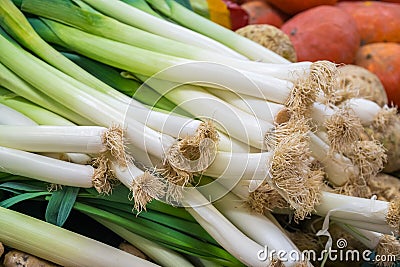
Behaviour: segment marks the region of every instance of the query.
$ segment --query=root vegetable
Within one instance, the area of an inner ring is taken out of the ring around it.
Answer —
[[[47,261],[29,254],[16,250],[12,250],[5,255],[4,263],[4,267],[55,267],[59,266]]]
[[[235,32],[241,35],[258,43],[280,55],[288,60],[292,62],[296,62],[297,58],[296,53],[288,35],[287,35],[282,31],[278,28],[272,25],[264,24],[259,24],[257,25],[249,25],[245,27],[239,29]]]
[[[3,255],[4,251],[4,247],[2,243],[0,241],[0,257]]]
[[[119,248],[120,249],[133,255],[147,260],[148,258],[144,253],[137,248],[131,244],[124,241],[120,243]]]
[[[371,178],[368,182],[372,194],[377,196],[379,200],[390,201],[395,200],[396,198],[400,199],[400,179],[396,177],[387,174],[381,173],[376,176]]]
[[[375,102],[382,107],[389,102],[383,85],[380,80],[375,74],[368,70],[362,67],[355,65],[350,64],[348,65],[340,66],[338,69],[337,82],[338,84],[336,94],[337,98],[337,102],[341,102],[355,96],[367,99]]]

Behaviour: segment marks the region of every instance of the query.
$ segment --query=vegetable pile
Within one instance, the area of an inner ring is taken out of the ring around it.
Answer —
[[[188,1],[155,0],[0,0],[0,241],[11,256],[22,252],[58,265],[67,266],[293,266],[323,265],[332,260],[331,254],[341,237],[353,242],[356,251],[372,251],[360,261],[382,260],[383,264],[395,264],[400,258],[400,191],[387,192],[388,183],[400,183],[398,178],[379,179],[381,173],[398,171],[399,119],[396,108],[379,104],[358,94],[356,82],[347,82],[334,60],[304,59],[293,41],[298,58],[280,56],[272,47],[251,40],[192,11]],[[135,256],[108,243],[65,227],[74,214],[84,215],[94,227],[101,225],[142,252]],[[33,215],[22,210],[34,202],[43,210]],[[348,23],[351,16],[338,16],[329,25]],[[324,7],[315,14],[324,16],[324,12],[344,12],[335,7]],[[349,52],[328,44],[345,60]],[[303,253],[313,249],[318,257]],[[346,30],[356,32],[357,28],[346,25]],[[360,42],[357,33],[351,43]],[[356,45],[349,50],[355,53]]]
[[[235,2],[247,12],[249,17],[247,25],[266,24],[277,27],[289,37],[295,49],[298,61],[328,60],[340,64],[352,64],[360,66],[377,75],[384,87],[388,98],[388,103],[392,106],[400,106],[399,92],[400,74],[399,62],[400,22],[400,2],[396,0],[388,1],[352,1],[322,0],[296,1],[254,0],[236,0]]]

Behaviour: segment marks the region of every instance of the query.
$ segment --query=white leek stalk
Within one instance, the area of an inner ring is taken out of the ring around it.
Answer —
[[[217,152],[215,158],[209,167],[203,172],[204,174],[212,177],[225,179],[246,180],[263,180],[267,177],[273,154],[273,152],[251,153],[239,153],[221,152]]]
[[[339,223],[339,225],[368,248],[375,251],[376,254],[375,259],[381,264],[385,266],[389,266],[394,265],[396,260],[397,262],[400,258],[400,242],[395,235],[389,235],[371,231],[366,230],[350,226],[346,224]]]
[[[254,213],[247,207],[243,203],[241,199],[218,184],[218,182],[214,182],[203,187],[199,187],[199,191],[208,199],[217,199],[213,204],[216,208],[240,230],[259,244],[268,248],[268,251],[274,250],[276,251],[297,252],[300,257],[301,253],[293,243],[286,235],[273,221],[262,215]],[[295,266],[299,262],[294,259],[288,259],[287,261],[282,262],[284,266]],[[222,195],[223,197],[219,199]]]
[[[186,207],[186,209],[207,232],[226,250],[243,263],[249,266],[264,266],[269,264],[269,259],[266,261],[260,261],[257,256],[258,252],[263,250],[264,248],[248,237],[239,230],[226,218],[199,192],[195,189],[192,189],[185,193],[185,196],[183,197],[182,202]]]
[[[40,118],[41,122],[47,124],[47,122],[50,124],[54,123],[68,126],[72,124],[70,121],[66,120],[59,116],[49,111],[27,102],[23,102],[13,101],[16,106],[21,108],[22,104],[24,110],[31,115],[31,111],[35,111],[37,116],[33,116]],[[8,121],[4,120],[0,124],[9,125],[13,125],[10,127],[21,126],[35,127],[37,127],[37,123],[28,117],[17,111],[1,104],[0,105],[0,109],[5,116],[0,118],[8,118]],[[89,164],[91,161],[91,157],[85,154],[79,153],[52,153],[46,152],[41,154],[43,155],[70,162],[81,164]],[[27,132],[22,133],[18,132],[17,135],[26,134]],[[10,104],[8,100],[6,104]],[[26,149],[25,146],[22,150]],[[16,146],[11,148],[17,148]],[[40,114],[43,112],[45,114]]]
[[[161,134],[132,119],[124,118],[123,114],[94,97],[67,82],[54,73],[61,73],[54,68],[52,73],[37,63],[33,56],[22,52],[18,48],[8,41],[1,35],[0,40],[1,46],[4,52],[0,56],[0,61],[22,78],[58,102],[63,102],[68,101],[68,107],[72,110],[92,121],[100,126],[108,127],[111,125],[125,122],[127,126],[127,134],[129,139],[139,147],[158,157],[162,158],[164,151],[163,147],[169,147],[174,142],[173,138]],[[14,60],[16,54],[22,60]],[[46,72],[46,79],[40,76]],[[53,86],[57,86],[59,90],[53,90]]]
[[[96,172],[94,168],[88,165],[82,165],[46,157],[41,155],[3,147],[0,147],[0,171],[32,178],[51,183],[79,187],[88,188],[92,187],[92,181],[96,175]]]
[[[364,229],[388,234],[399,231],[400,223],[400,202],[398,201],[389,202],[373,199],[368,199],[332,193],[326,192],[322,192],[321,203],[314,208],[317,215],[329,217],[340,222],[349,224]]]
[[[243,111],[244,111],[262,120],[270,122],[274,122],[276,120],[277,116],[280,112],[285,109],[284,105],[268,101],[264,99],[254,97],[246,95],[242,95],[225,90],[216,90],[210,89],[209,92],[230,104],[231,105],[236,107]]]
[[[312,156],[316,158],[324,166],[324,170],[327,174],[327,176],[330,182],[337,186],[341,186],[345,184],[349,179],[351,177],[359,174],[359,168],[353,164],[350,159],[344,156],[337,153],[330,154],[330,148],[328,144],[327,144],[316,135],[310,132],[309,134],[310,138],[310,149],[312,153]]]
[[[65,152],[88,153],[99,153],[104,152],[108,149],[105,143],[105,135],[107,131],[107,128],[96,126],[20,126],[0,125],[0,146],[33,152]]]
[[[157,265],[100,242],[56,226],[14,211],[0,207],[0,240],[6,245],[50,261],[63,266],[85,266],[89,267],[96,266],[100,267],[119,266],[157,266]]]
[[[372,101],[366,99],[358,98],[353,98],[348,100],[342,105],[348,105],[354,113],[361,121],[364,126],[368,126],[372,124],[377,116],[380,112],[382,109],[379,105]]]
[[[5,105],[1,104],[0,105],[0,113],[2,114],[0,117],[0,124],[5,125],[37,125],[34,121],[15,110]]]

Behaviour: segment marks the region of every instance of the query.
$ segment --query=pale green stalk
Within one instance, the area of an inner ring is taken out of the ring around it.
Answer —
[[[0,87],[0,103],[9,107],[15,110],[24,115],[32,120],[37,124],[44,125],[71,125],[69,126],[76,125],[65,118],[58,115],[35,104]]]
[[[119,266],[157,266],[157,265],[100,242],[59,227],[20,213],[0,207],[0,240],[6,245],[11,247],[50,261],[63,266],[83,266],[91,267],[96,266],[100,267]]]
[[[289,63],[289,61],[268,49],[254,42],[249,39],[239,35],[232,31],[205,18],[193,12],[179,4],[173,0],[145,0],[148,2],[159,11],[173,20],[186,27],[209,37],[229,47],[247,57],[253,60],[274,63]]]
[[[55,43],[59,45],[67,47],[86,56],[117,68],[150,77],[156,74],[158,79],[167,80],[180,83],[194,83],[211,87],[228,89],[245,94],[255,96],[261,98],[267,98],[274,102],[285,103],[290,95],[293,83],[289,81],[276,78],[271,76],[245,71],[241,71],[222,64],[211,62],[196,61],[167,55],[139,48],[94,35],[86,33],[77,29],[52,21],[45,19],[41,19],[45,22],[35,19],[30,20],[36,31],[47,41]]]
[[[220,54],[241,59],[245,59],[245,57],[216,41],[205,36],[192,31],[183,27],[164,20],[149,14],[122,1],[114,0],[85,0],[84,2],[88,3],[96,9],[105,14],[127,24],[144,30],[158,35],[184,43],[190,44],[199,47],[220,53]]]
[[[0,61],[22,78],[32,85],[39,89],[50,97],[57,101],[63,102],[68,101],[68,107],[72,110],[87,118],[100,126],[108,127],[114,124],[121,124],[125,122],[127,127],[127,136],[131,142],[135,143],[139,147],[162,159],[164,152],[163,147],[169,147],[175,141],[171,137],[164,135],[152,130],[140,123],[129,118],[124,118],[124,114],[104,103],[100,100],[67,82],[54,73],[60,72],[55,69],[51,71],[37,63],[33,56],[25,53],[8,41],[2,36],[0,36],[0,46],[5,53],[0,54]],[[59,90],[54,92],[53,88],[55,85],[59,86]],[[47,73],[45,77],[41,77],[43,73]]]
[[[15,39],[24,46],[35,53],[44,60],[55,67],[87,85],[91,86],[102,92],[106,92],[112,94],[116,97],[120,95],[119,93],[84,70],[65,57],[46,42],[38,35],[29,23],[21,11],[15,6],[11,0],[0,0],[0,25]]]
[[[145,0],[121,0],[121,1],[145,12],[159,18],[163,19],[163,17],[156,12],[149,6]]]
[[[88,125],[92,123],[78,114],[72,111],[61,104],[56,102],[27,83],[12,72],[2,64],[0,62],[0,86],[3,86],[18,95],[22,96],[22,97],[58,114],[78,124],[83,125]],[[53,88],[56,90],[58,88]]]
[[[144,238],[116,224],[100,218],[95,216],[90,216],[94,219],[136,247],[146,255],[158,264],[162,266],[169,267],[181,266],[184,267],[192,267],[193,265],[186,259],[181,255],[174,251],[163,246],[159,244]]]
[[[23,11],[70,25],[90,33],[133,46],[168,55],[190,59],[204,61],[209,61],[223,64],[246,71],[250,71],[273,76],[279,78],[292,80],[307,74],[312,63],[308,62],[285,64],[270,64],[262,62],[246,61],[234,59],[221,55],[218,53],[179,42],[153,34],[147,32],[120,22],[112,18],[105,16],[100,13],[85,10],[65,1],[56,0],[51,1],[47,0],[31,0],[24,1],[21,7]]]

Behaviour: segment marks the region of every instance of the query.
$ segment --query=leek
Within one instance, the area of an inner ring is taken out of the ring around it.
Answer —
[[[0,124],[3,125],[10,125],[8,124],[17,125],[36,125],[36,123],[29,118],[20,113],[13,109],[3,104],[0,104],[0,111],[2,115],[1,117],[0,115]]]
[[[193,12],[179,4],[173,0],[145,0],[148,2],[160,12],[184,26],[207,36],[222,43],[231,48],[253,60],[276,63],[289,63],[289,61],[280,56],[268,49],[219,25]]]
[[[71,120],[78,124],[87,125],[91,123],[62,105],[56,103],[51,99],[47,96],[34,88],[21,79],[8,69],[2,64],[0,64],[0,86],[3,86],[22,97],[56,113]]]
[[[12,174],[24,176],[52,183],[73,186],[87,188],[93,186],[93,182],[102,173],[98,173],[93,167],[86,165],[82,165],[63,161],[32,153],[22,151],[10,148],[0,147],[0,169],[5,172]]]
[[[128,266],[132,265],[143,266],[158,266],[150,262],[139,258],[110,246],[67,230],[14,211],[0,207],[0,239],[6,245],[48,260],[63,266],[86,266],[90,267],[95,266]]]
[[[242,59],[246,58],[218,42],[203,35],[196,33],[181,26],[172,23],[151,15],[130,5],[131,4],[137,4],[132,1],[128,4],[123,1],[111,0],[113,1],[105,0],[89,0],[84,2],[86,2],[101,12],[129,25],[134,26],[155,34],[178,41],[220,53],[221,54]]]
[[[0,24],[10,35],[27,48],[35,52],[40,57],[58,69],[63,71],[80,81],[101,91],[113,92],[110,87],[94,77],[65,57],[39,37],[20,10],[15,6],[11,0],[0,0]],[[117,91],[113,96],[118,97]]]

